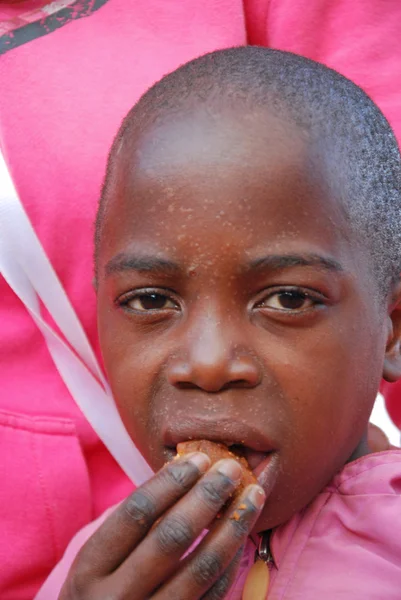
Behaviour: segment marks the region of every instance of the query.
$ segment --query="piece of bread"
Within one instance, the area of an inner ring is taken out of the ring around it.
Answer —
[[[231,458],[235,459],[242,466],[242,480],[233,497],[234,499],[238,497],[248,485],[258,483],[257,479],[245,458],[237,455],[229,449],[226,445],[206,440],[195,440],[178,443],[177,447],[177,455],[180,456],[194,452],[201,452],[207,454],[213,464],[222,459]]]

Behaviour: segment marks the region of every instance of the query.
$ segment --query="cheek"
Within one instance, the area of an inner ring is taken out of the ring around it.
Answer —
[[[132,331],[129,321],[109,311],[105,318],[99,310],[98,326],[100,341],[106,373],[119,411],[127,430],[139,447],[150,434],[151,422],[151,399],[160,379],[164,357],[163,350],[160,344],[152,344],[146,343],[146,339]]]
[[[324,324],[313,331],[313,336],[303,331],[296,337],[287,340],[282,337],[274,347],[274,354],[266,358],[266,362],[271,365],[276,380],[283,393],[288,423],[287,432],[291,442],[286,447],[297,462],[307,457],[312,458],[318,452],[347,454],[351,453],[363,434],[377,391],[381,376],[383,351],[378,330],[369,330],[361,319],[348,328],[341,319],[343,326],[339,327],[332,323],[329,328]],[[328,444],[333,441],[337,443],[328,448]]]
[[[369,332],[360,323],[360,329],[354,331],[354,335],[335,327],[330,333],[314,336],[313,340],[303,335],[287,344],[282,341],[274,346],[274,359],[269,355],[271,369],[281,390],[282,401],[285,408],[286,432],[280,449],[281,465],[279,478],[259,523],[260,530],[272,527],[284,522],[316,496],[331,479],[335,473],[343,467],[359,443],[365,431],[380,379],[382,355],[377,333]]]

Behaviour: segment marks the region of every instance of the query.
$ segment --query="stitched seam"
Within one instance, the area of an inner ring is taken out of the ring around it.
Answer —
[[[50,435],[73,435],[75,432],[75,426],[74,422],[67,419],[56,419],[44,417],[31,417],[26,415],[0,410],[0,427],[2,426],[27,431],[44,433]],[[43,431],[43,427],[47,426],[53,427],[53,431]]]
[[[58,546],[56,538],[55,526],[46,488],[42,471],[40,467],[38,453],[37,445],[35,437],[33,435],[32,443],[32,447],[35,464],[38,476],[38,480],[42,493],[43,499],[43,503],[50,531],[50,535],[52,543],[54,556],[54,561],[57,561],[57,557],[61,554],[58,551]]]
[[[39,428],[34,428],[27,425],[21,425],[6,423],[0,423],[0,427],[21,431],[26,431],[30,433],[35,434],[55,436],[62,436],[73,437],[76,435],[75,431],[73,427],[71,427],[71,431],[61,431],[63,430],[55,431],[44,431]]]

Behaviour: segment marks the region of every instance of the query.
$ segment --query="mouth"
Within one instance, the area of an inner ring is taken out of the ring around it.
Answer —
[[[276,462],[277,450],[264,433],[243,423],[230,420],[216,421],[212,424],[202,419],[192,419],[164,429],[163,434],[164,450],[167,460],[173,459],[177,453],[176,446],[181,442],[197,440],[206,440],[222,444],[228,447],[233,454],[246,460],[251,470],[258,479],[262,486],[266,477],[266,472],[270,470],[269,464]]]
[[[245,459],[256,476],[257,476],[257,471],[262,462],[271,454],[272,451],[266,452],[255,450],[247,446],[240,444],[235,443],[231,443],[221,442],[229,447],[230,451],[235,455],[241,457]]]

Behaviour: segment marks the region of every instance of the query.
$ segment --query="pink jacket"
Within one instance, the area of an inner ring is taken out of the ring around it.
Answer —
[[[0,144],[10,166],[20,197],[96,351],[98,347],[96,335],[95,299],[92,287],[92,225],[108,149],[122,117],[148,86],[181,63],[207,51],[248,42],[295,51],[333,66],[363,86],[382,108],[401,136],[400,88],[401,84],[401,2],[397,0],[172,0],[165,2],[158,0],[88,0],[51,2],[36,15],[30,12],[44,3],[37,0],[26,0],[22,3],[0,2]],[[71,399],[52,362],[42,338],[29,314],[0,277],[0,524],[0,597],[4,600],[26,600],[32,597],[60,558],[70,540],[78,530],[128,494],[133,487],[104,448]],[[49,11],[59,5],[59,12],[46,16]],[[6,23],[13,16],[13,30]]]
[[[401,449],[366,456],[346,466],[317,497],[310,505],[274,532],[271,538],[271,551],[274,558],[268,600],[338,600],[342,599],[363,600],[400,600],[401,591]],[[69,546],[64,557],[41,590],[36,600],[52,600],[56,598],[76,554],[84,542],[104,519],[106,514],[99,521],[88,526],[76,536]],[[243,586],[248,570],[254,559],[255,545],[250,541],[243,556],[239,574],[226,600],[241,600]]]

